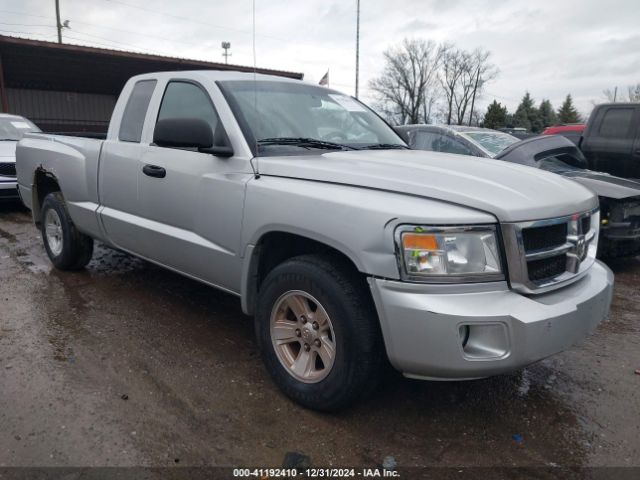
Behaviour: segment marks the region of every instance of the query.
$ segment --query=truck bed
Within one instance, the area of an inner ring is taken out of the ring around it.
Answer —
[[[52,134],[27,134],[18,145],[16,154],[17,162],[16,168],[19,191],[25,205],[33,211],[33,203],[39,200],[32,195],[32,187],[35,175],[42,170],[54,173],[60,183],[70,215],[78,225],[82,225],[87,234],[100,237],[96,213],[99,203],[97,180],[100,154],[104,140],[84,137]]]

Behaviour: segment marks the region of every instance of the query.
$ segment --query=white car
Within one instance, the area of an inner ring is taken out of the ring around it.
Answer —
[[[18,195],[16,175],[16,164],[15,155],[17,142],[23,137],[24,133],[41,131],[37,126],[27,119],[18,115],[4,114],[0,114],[0,200],[9,199],[17,199]]]

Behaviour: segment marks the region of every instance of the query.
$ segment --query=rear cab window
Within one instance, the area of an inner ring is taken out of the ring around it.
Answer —
[[[118,137],[120,141],[140,143],[144,122],[150,101],[157,82],[156,80],[141,80],[136,83],[131,93],[126,105],[121,122]]]
[[[627,138],[630,132],[635,111],[634,107],[626,107],[622,108],[616,107],[610,107],[604,113],[599,130],[599,136],[611,138]]]
[[[413,147],[422,150],[433,151],[437,151],[434,146],[440,139],[441,135],[437,133],[424,131],[417,131],[414,135]]]
[[[445,153],[451,153],[455,154],[472,156],[473,152],[466,146],[460,141],[456,139],[445,135],[441,135],[439,139],[434,143],[434,150]]]

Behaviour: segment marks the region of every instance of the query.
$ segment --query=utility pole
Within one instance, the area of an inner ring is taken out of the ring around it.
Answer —
[[[55,0],[56,14],[56,25],[57,29],[58,43],[62,44],[62,36],[61,32],[63,27],[60,20],[60,13],[59,0]]]
[[[617,99],[617,92],[618,88],[616,85],[614,92],[614,97],[613,102],[615,103]]]
[[[223,41],[221,45],[221,46],[224,50],[224,53],[221,55],[225,57],[225,64],[228,64],[228,57],[233,55],[227,51],[231,48],[231,46],[230,42],[225,42]]]
[[[469,124],[467,125],[471,126],[473,116],[473,112],[476,94],[476,93],[478,86],[479,81],[480,67],[478,67],[476,79],[472,97],[471,108],[469,120]]]
[[[360,0],[357,0],[357,11],[356,46],[356,61],[355,84],[355,97],[358,98],[359,94],[359,53],[360,19]]]

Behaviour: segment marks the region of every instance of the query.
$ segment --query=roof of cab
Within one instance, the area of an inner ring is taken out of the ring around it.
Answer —
[[[303,83],[302,80],[295,79],[274,75],[270,75],[250,72],[230,71],[200,70],[184,70],[182,71],[174,71],[156,72],[138,75],[131,78],[132,80],[149,79],[184,78],[204,77],[214,81],[248,80],[275,81],[282,82]]]

